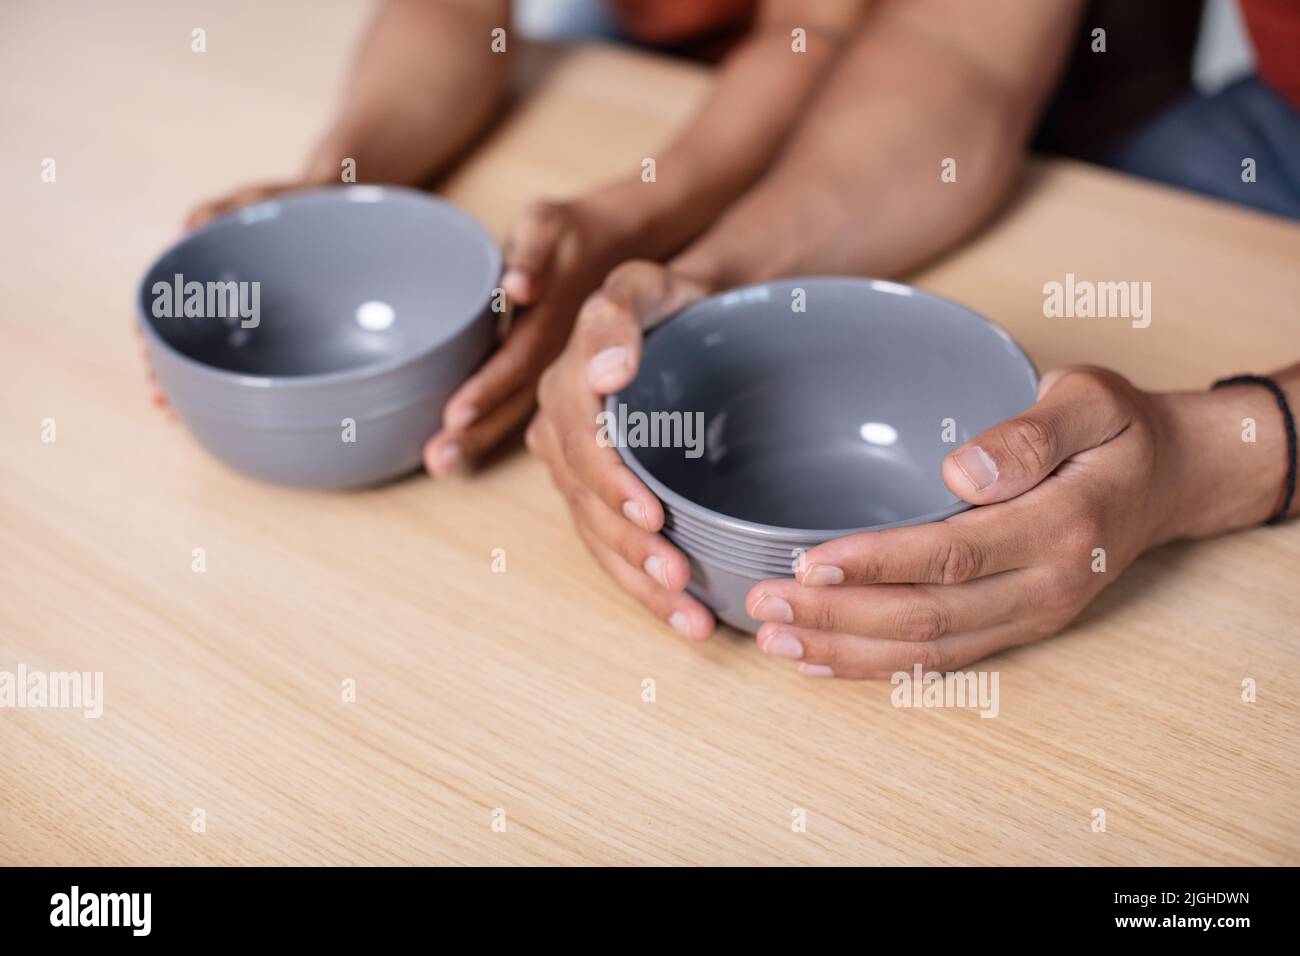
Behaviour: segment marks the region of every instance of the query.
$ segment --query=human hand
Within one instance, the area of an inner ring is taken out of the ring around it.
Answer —
[[[952,671],[998,651],[1049,636],[1064,627],[1141,552],[1174,536],[1169,505],[1177,482],[1166,397],[1140,391],[1116,373],[1094,368],[1068,368],[1044,376],[1035,406],[965,443],[944,460],[942,478],[954,494],[978,507],[940,522],[852,535],[811,548],[797,563],[795,579],[762,581],[747,595],[746,609],[762,623],[755,637],[764,654],[796,659],[801,674],[881,679],[919,664],[924,671]]]
[[[555,483],[566,500],[579,533],[592,555],[613,579],[663,621],[688,638],[702,640],[712,633],[715,621],[707,608],[684,591],[690,577],[687,557],[659,534],[665,519],[660,502],[623,463],[616,450],[598,443],[598,415],[603,409],[603,397],[621,390],[635,378],[641,354],[642,332],[712,290],[703,283],[649,262],[635,261],[618,266],[582,307],[566,349],[540,379],[539,410],[526,434],[529,449],[545,462]]]
[[[184,232],[199,228],[221,215],[283,195],[322,185],[319,181],[303,179],[248,185],[216,198],[205,201],[192,209],[187,215],[184,222]]]
[[[561,203],[541,202],[525,211],[507,241],[502,289],[517,312],[500,348],[452,396],[445,405],[442,429],[428,441],[424,454],[426,466],[433,477],[445,477],[491,449],[523,423],[535,404],[538,379],[564,348],[582,300],[596,288],[611,268],[623,259],[635,235],[628,222],[605,210],[596,200]]]

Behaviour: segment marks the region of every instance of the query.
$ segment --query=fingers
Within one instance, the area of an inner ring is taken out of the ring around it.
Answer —
[[[1131,386],[1117,374],[1102,369],[1080,368],[1054,373],[1044,380],[1039,401],[1023,413],[984,432],[952,453],[943,463],[942,475],[946,485],[962,499],[976,505],[1004,501],[1026,491],[1047,478],[1066,458],[1111,440],[1127,428],[1132,418],[1127,396]]]
[[[975,631],[1029,614],[1045,603],[1051,579],[1048,573],[1033,569],[1005,573],[954,586],[904,585],[880,585],[868,587],[803,587],[793,580],[768,580],[755,585],[746,598],[746,611],[758,621],[855,634],[911,643],[932,642],[951,635]]]
[[[133,322],[131,326],[132,332],[135,339],[138,353],[145,366],[147,383],[147,394],[149,402],[154,406],[167,412],[172,413],[169,403],[153,369],[146,340],[138,324]]]
[[[563,336],[555,336],[555,344],[548,341],[550,331],[545,316],[533,313],[524,315],[514,326],[500,347],[477,372],[458,389],[447,402],[443,414],[443,427],[445,432],[460,433],[523,387],[532,392],[541,373],[555,357],[563,343]]]
[[[587,383],[596,394],[605,395],[618,391],[631,382],[639,365],[643,329],[650,328],[709,291],[705,284],[668,271],[655,263],[635,261],[623,264],[610,273],[601,289],[587,300],[579,314],[574,334],[577,353],[586,364]]]
[[[913,643],[772,624],[763,624],[756,634],[756,642],[764,654],[798,661],[798,671],[806,676],[858,679],[887,679],[899,672],[911,673],[918,664],[924,673],[945,673],[957,670],[1002,650],[1034,640],[1037,636],[1031,628],[1019,623],[1007,623],[978,631],[943,638],[928,643]]]
[[[183,228],[187,231],[199,228],[218,216],[224,211],[224,203],[220,201],[214,201],[199,206],[189,212],[184,221]]]
[[[552,274],[554,252],[571,219],[560,205],[543,203],[533,206],[520,221],[507,245],[506,272],[501,281],[510,299],[517,305],[537,305],[520,311],[500,347],[476,373],[459,388],[446,404],[443,418],[444,430],[432,440],[430,452],[438,467],[430,472],[439,476],[455,468],[454,454],[457,450],[472,458],[470,446],[477,443],[477,438],[494,430],[486,424],[476,424],[486,415],[501,423],[494,408],[523,388],[533,392],[540,374],[562,351],[575,309],[572,301],[567,301],[559,288],[542,303],[537,302],[544,289],[543,279]]]
[[[643,328],[651,326],[706,291],[703,284],[670,276],[662,266],[638,261],[618,267],[582,307],[567,349],[541,377],[538,387],[540,411],[525,435],[529,447],[547,466],[556,485],[562,491],[587,546],[616,581],[677,630],[697,640],[708,636],[715,626],[711,613],[683,591],[689,579],[689,564],[684,555],[657,534],[665,522],[661,504],[627,467],[612,446],[601,441],[598,428],[603,396],[631,382],[639,363]]]
[[[169,404],[163,391],[154,373],[150,370],[147,374],[148,386],[148,394],[150,402],[156,407],[163,409],[167,408]]]
[[[597,443],[594,427],[596,408],[592,407],[590,419],[571,427],[540,416],[533,422],[525,436],[529,449],[546,463],[553,479],[558,483],[572,481],[584,486],[609,508],[648,532],[656,533],[663,527],[664,517],[661,503],[624,464],[613,447],[603,447]]]
[[[851,535],[823,543],[801,555],[795,567],[795,578],[804,586],[813,588],[840,585],[915,584],[952,585],[1028,566],[1049,546],[1063,515],[1035,513],[1033,500],[1018,500],[967,512],[944,521]]]
[[[534,406],[534,393],[532,387],[526,386],[514,392],[471,426],[460,431],[442,430],[427,443],[424,450],[425,466],[434,478],[446,477],[493,448],[522,423]]]
[[[641,569],[652,581],[670,591],[683,591],[689,582],[690,572],[688,559],[663,536],[645,531],[622,515],[611,510],[591,492],[577,483],[560,476],[556,480],[557,487],[565,497],[575,520],[624,560],[630,567]]]
[[[530,305],[538,299],[550,274],[556,248],[567,222],[562,206],[552,203],[538,203],[528,209],[513,230],[506,245],[505,264],[502,286],[510,300],[520,305]]]
[[[263,201],[283,193],[305,188],[305,184],[290,183],[286,184],[261,184],[245,187],[227,196],[202,204],[190,212],[185,221],[185,230],[191,230],[197,228],[224,214],[255,203]]]
[[[666,589],[641,570],[635,569],[580,522],[575,522],[578,532],[592,555],[617,584],[629,593],[659,619],[664,621],[678,633],[692,640],[705,640],[711,635],[715,627],[714,617],[702,604],[686,593]]]

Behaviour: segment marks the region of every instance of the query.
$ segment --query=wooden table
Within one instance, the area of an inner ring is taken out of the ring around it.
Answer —
[[[366,494],[313,494],[252,483],[214,463],[179,427],[148,406],[131,335],[132,284],[193,202],[242,182],[291,172],[330,111],[365,9],[344,0],[248,3],[6,4],[0,12],[3,337],[0,347],[0,669],[103,671],[105,702],[98,721],[69,710],[0,709],[0,861],[11,863],[1033,863],[1300,863],[1297,691],[1300,687],[1300,526],[1255,531],[1147,555],[1062,636],[987,661],[1000,675],[1000,715],[892,708],[887,683],[808,681],[728,631],[702,647],[679,641],[610,583],[586,555],[542,467],[520,450],[478,477],[435,484],[423,476]],[[1152,387],[1204,387],[1216,374],[1271,368],[1300,354],[1300,228],[1073,164],[1037,163],[1004,219],[965,250],[917,277],[918,283],[967,302],[1009,327],[1043,369],[1064,362],[1103,362]],[[702,69],[598,47],[542,59],[531,94],[448,190],[500,233],[528,197],[568,193],[640,162],[687,114],[710,82]],[[1043,318],[1042,284],[1066,275],[1153,282],[1153,325]],[[189,51],[193,27],[207,29],[208,53]],[[40,181],[44,157],[57,159],[57,182]],[[1258,681],[1258,702],[1241,701],[1245,677]],[[206,549],[206,572],[191,571],[193,549]],[[490,570],[495,548],[507,553],[507,573]],[[1106,832],[1091,829],[1095,807],[1106,811]],[[56,441],[42,442],[43,420],[55,419]]]

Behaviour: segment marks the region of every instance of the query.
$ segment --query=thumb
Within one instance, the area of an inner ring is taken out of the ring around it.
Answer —
[[[599,394],[606,395],[618,391],[632,381],[639,366],[643,329],[651,328],[709,291],[705,285],[650,262],[631,260],[611,272],[601,289],[588,299],[579,314],[575,329],[579,354],[586,364],[588,384]]]
[[[1109,441],[1127,428],[1131,420],[1127,393],[1132,387],[1120,375],[1101,369],[1083,367],[1054,371],[1044,378],[1038,402],[1018,416],[990,428],[949,455],[942,464],[943,482],[960,498],[976,505],[1008,500],[1038,485],[1069,457]]]

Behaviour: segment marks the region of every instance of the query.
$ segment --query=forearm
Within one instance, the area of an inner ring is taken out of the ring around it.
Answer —
[[[1281,411],[1273,394],[1263,386],[1248,384],[1209,391],[1166,393],[1156,396],[1166,436],[1168,485],[1171,489],[1166,503],[1168,514],[1161,540],[1204,537],[1259,524],[1276,514],[1282,503],[1288,467],[1288,449]],[[1300,363],[1271,375],[1283,390],[1293,411],[1300,411]],[[1291,516],[1300,511],[1300,501],[1292,501]]]
[[[723,61],[708,97],[686,126],[655,159],[655,180],[644,183],[640,170],[583,198],[589,203],[623,215],[641,238],[638,255],[658,259],[671,254],[707,227],[764,172],[838,54],[858,15],[860,0],[819,0],[815,3],[772,3],[750,36]],[[806,32],[803,52],[794,51],[792,31],[798,27]]]
[[[508,79],[507,53],[496,53],[491,50],[492,28],[508,26],[508,4],[497,0],[386,0],[379,9],[360,48],[350,76],[342,111],[308,158],[304,177],[312,181],[338,181],[342,160],[354,159],[358,180],[415,184],[438,172],[485,126],[506,95]]]
[[[1059,22],[1062,13],[1073,15],[1072,5],[1053,5],[1051,17],[1014,3],[982,5],[914,1],[888,4],[863,26],[808,111],[779,164],[678,260],[682,270],[729,284],[803,272],[842,272],[888,276],[907,271],[966,236],[996,208],[1015,180],[1034,121],[1066,51],[1070,27]],[[1007,41],[995,14],[1022,26],[1014,39]],[[954,160],[952,182],[942,178],[946,159]],[[999,64],[997,42],[1013,45]],[[992,42],[994,50],[982,53],[981,42]]]

